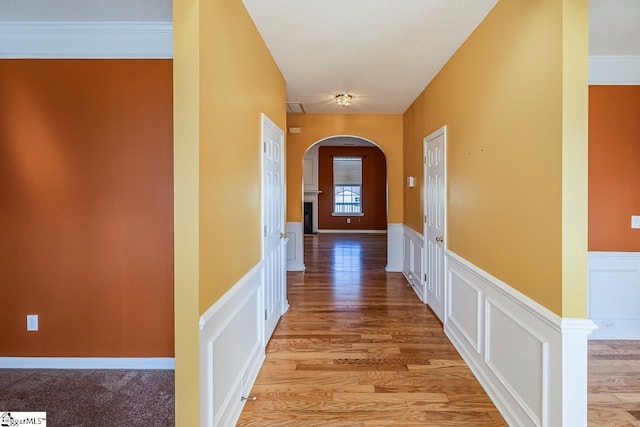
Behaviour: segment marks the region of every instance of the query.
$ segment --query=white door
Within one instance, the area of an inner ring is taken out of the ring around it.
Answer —
[[[262,208],[263,230],[264,294],[265,323],[264,338],[265,345],[272,334],[279,319],[288,307],[286,292],[286,242],[284,214],[285,208],[284,165],[284,133],[269,118],[262,114],[262,160]]]
[[[424,151],[425,155],[424,163],[425,189],[424,205],[425,219],[424,229],[426,246],[425,255],[425,269],[427,302],[439,319],[444,323],[445,316],[444,261],[446,221],[446,127],[443,127],[426,138]]]

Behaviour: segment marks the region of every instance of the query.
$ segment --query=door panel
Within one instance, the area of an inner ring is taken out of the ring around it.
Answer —
[[[284,139],[283,132],[265,116],[263,116],[263,212],[263,240],[265,329],[265,345],[273,332],[279,319],[288,306],[286,298],[286,242],[284,216],[285,205],[284,190]]]
[[[426,249],[425,254],[426,258],[425,262],[427,302],[439,319],[444,323],[445,313],[444,270],[444,260],[446,221],[446,214],[445,139],[444,129],[425,139],[425,235]]]

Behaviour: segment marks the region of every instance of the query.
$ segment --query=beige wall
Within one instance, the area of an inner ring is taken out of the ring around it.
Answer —
[[[174,5],[174,119],[175,125],[174,148],[175,221],[176,367],[176,425],[199,425],[198,342],[198,317],[225,293],[259,261],[261,256],[260,154],[261,112],[265,114],[284,130],[286,122],[285,109],[285,81],[240,0],[175,0]]]
[[[448,132],[448,219],[447,244],[449,249],[560,315],[586,317],[586,249],[587,55],[586,0],[544,0],[533,2],[507,0],[500,2],[463,45],[404,115],[404,174],[422,177],[423,138],[446,124]],[[418,231],[422,230],[422,181],[419,192],[405,190],[404,223]]]
[[[403,204],[402,200],[403,176],[402,115],[385,115],[289,114],[287,118],[287,127],[300,127],[301,134],[287,134],[287,222],[302,222],[302,209],[303,191],[302,172],[303,158],[307,149],[320,140],[333,136],[341,136],[345,135],[362,137],[375,143],[383,150],[387,161],[388,191],[388,223],[401,223],[403,216]]]

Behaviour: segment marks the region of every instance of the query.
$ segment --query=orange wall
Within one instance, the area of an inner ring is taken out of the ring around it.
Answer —
[[[403,169],[402,116],[398,115],[314,114],[288,114],[287,119],[287,127],[301,127],[301,134],[287,134],[287,222],[302,222],[303,196],[303,157],[308,148],[319,141],[332,136],[358,136],[369,140],[379,146],[385,154],[387,170],[388,198],[388,223],[402,223],[403,217]]]
[[[500,1],[404,114],[404,172],[417,177],[417,188],[405,190],[404,223],[418,231],[422,231],[423,213],[423,138],[446,124],[448,139],[448,217],[446,240],[447,248],[560,315],[582,317],[586,315],[586,178],[587,31],[586,0],[542,0],[534,2],[518,1]],[[577,245],[578,249],[565,252],[565,245]],[[564,283],[576,286],[565,294]],[[576,270],[576,276],[565,277],[565,272]],[[578,229],[574,236],[564,231]]]
[[[344,147],[322,146],[319,149],[319,160],[318,172],[319,190],[323,192],[318,195],[318,225],[319,229],[372,230],[387,230],[386,207],[386,163],[384,155],[378,147]],[[333,156],[362,157],[362,190],[361,199],[363,216],[333,216]],[[345,222],[350,217],[350,223]]]
[[[286,124],[285,103],[287,97],[285,81],[241,0],[173,0],[174,32],[174,97],[175,269],[175,319],[176,353],[175,358],[176,426],[195,426],[200,424],[199,318],[261,260],[262,231],[261,222],[261,113],[265,114],[283,130]]]
[[[640,230],[630,228],[631,215],[640,215],[640,192],[637,187],[640,182],[640,86],[590,86],[589,92],[589,251],[609,251],[636,252],[640,251]]]
[[[173,275],[172,62],[168,60],[1,60],[0,65],[0,283],[2,294],[0,356],[169,357],[173,355]],[[39,314],[40,328],[39,332],[26,332],[26,314]]]

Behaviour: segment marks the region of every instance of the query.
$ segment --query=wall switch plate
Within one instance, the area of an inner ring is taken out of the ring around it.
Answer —
[[[31,315],[27,315],[27,331],[38,331],[38,315],[36,314],[29,314]]]
[[[636,229],[640,229],[640,215],[632,215],[631,218],[631,228]]]
[[[346,224],[347,222],[349,224],[351,221],[350,217],[349,219],[348,217],[346,220]]]

